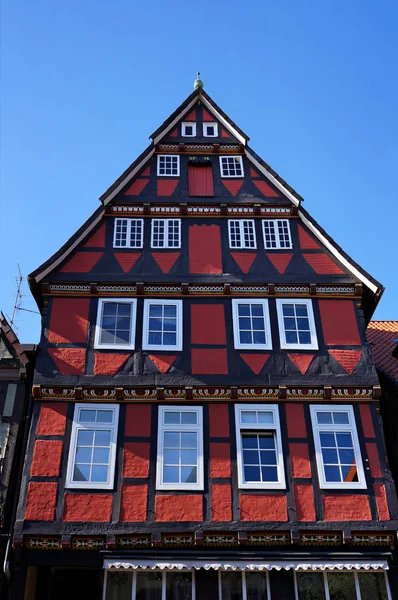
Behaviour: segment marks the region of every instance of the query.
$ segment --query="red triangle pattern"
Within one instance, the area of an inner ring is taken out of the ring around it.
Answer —
[[[215,120],[213,116],[211,116],[204,108],[203,110],[203,121],[207,122],[211,122]]]
[[[65,264],[60,270],[61,272],[76,273],[87,273],[91,271],[103,255],[103,252],[87,252],[78,252],[72,257],[70,261]]]
[[[102,353],[96,352],[94,358],[94,375],[115,375],[121,368],[126,361],[130,356],[130,354],[108,353]]]
[[[320,249],[320,247],[317,242],[314,241],[309,234],[305,231],[301,225],[298,225],[299,238],[300,246],[301,249]]]
[[[184,121],[196,121],[196,111],[194,108],[189,114],[189,115],[184,118]]]
[[[149,179],[137,179],[130,187],[125,193],[125,195],[139,195],[145,187],[149,182]]]
[[[292,253],[276,254],[266,253],[266,255],[280,274],[284,274],[289,263],[293,255]]]
[[[124,273],[128,273],[135,264],[142,253],[115,252],[114,255],[122,269]]]
[[[275,191],[264,181],[260,180],[256,181],[254,179],[253,183],[265,197],[277,197],[280,195]]]
[[[179,180],[158,180],[157,183],[157,195],[160,196],[171,196],[174,192],[179,182]]]
[[[244,180],[234,180],[228,181],[226,180],[222,180],[222,181],[224,185],[233,196],[236,196],[239,191],[241,188],[244,182]]]
[[[142,177],[149,177],[150,175],[150,166],[148,166],[141,174]]]
[[[221,134],[222,138],[226,138],[230,139],[231,137],[223,128]]]
[[[180,252],[175,252],[171,253],[152,253],[152,255],[158,265],[164,273],[168,273],[174,265],[176,261],[180,256]]]
[[[177,355],[148,355],[151,360],[162,374],[165,374],[175,361],[177,357]]]
[[[240,356],[242,359],[249,367],[255,374],[259,374],[263,368],[270,356],[269,354],[244,354],[240,353]]]
[[[256,178],[260,177],[259,173],[258,173],[252,168],[250,168],[250,175],[252,178]]]
[[[177,137],[178,135],[178,130],[177,128],[175,129],[169,134],[171,138],[172,137]]]
[[[329,354],[347,371],[350,375],[354,370],[362,356],[362,351],[358,350],[328,350]]]
[[[244,253],[232,252],[231,251],[231,255],[236,262],[243,273],[247,274],[249,271],[256,257],[256,253],[242,252]]]
[[[106,227],[105,222],[89,239],[84,245],[84,247],[96,247],[101,248],[105,247],[105,229]]]
[[[300,371],[303,375],[306,373],[315,355],[313,354],[288,354],[289,358]]]

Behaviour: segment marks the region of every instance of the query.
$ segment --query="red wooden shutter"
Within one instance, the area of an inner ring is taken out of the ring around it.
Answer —
[[[189,195],[194,196],[214,196],[214,191],[212,170],[211,166],[196,166],[188,165],[188,179]]]

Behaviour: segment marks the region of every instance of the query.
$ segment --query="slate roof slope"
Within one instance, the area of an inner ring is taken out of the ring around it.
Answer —
[[[393,341],[398,338],[398,321],[371,321],[367,328],[367,338],[371,348],[374,360],[378,369],[393,378],[398,380],[398,358],[393,356],[392,353],[396,349],[397,343]]]

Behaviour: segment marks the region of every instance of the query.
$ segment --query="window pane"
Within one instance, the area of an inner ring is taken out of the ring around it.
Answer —
[[[355,585],[354,573],[328,573],[327,576],[329,590],[330,600],[357,600]]]
[[[186,465],[196,465],[197,463],[197,451],[194,449],[190,450],[182,450],[181,453],[181,464]]]
[[[180,412],[170,411],[166,411],[164,414],[164,423],[167,424],[180,424],[180,420],[181,414]]]
[[[246,592],[247,600],[267,600],[267,578],[266,573],[262,572],[254,572],[246,571]]]
[[[95,422],[96,416],[96,410],[83,409],[81,410],[80,411],[80,415],[79,422],[83,423],[86,422]]]
[[[197,424],[197,413],[195,412],[182,412],[181,415],[181,420],[182,424]]]
[[[180,434],[176,432],[164,432],[164,447],[167,448],[178,448],[180,444]]]
[[[358,573],[358,577],[361,595],[361,600],[388,600],[385,577],[385,572],[373,572],[371,573]]]
[[[172,467],[165,466],[163,470],[163,477],[164,483],[179,483],[179,468],[178,466]]]
[[[322,573],[307,573],[297,572],[296,574],[297,580],[298,600],[326,600],[323,575]]]
[[[132,580],[133,574],[129,573],[112,571],[107,571],[106,590],[106,600],[131,600],[132,590]]]
[[[74,469],[73,480],[73,481],[78,482],[88,482],[90,477],[90,466],[88,465],[75,465]]]
[[[184,483],[196,483],[197,481],[197,468],[195,467],[182,467],[181,470],[181,482]]]
[[[179,463],[179,458],[180,454],[179,450],[164,450],[164,464],[167,465],[178,465]]]
[[[258,423],[263,424],[273,424],[274,420],[273,419],[273,413],[270,411],[259,411],[258,414]]]
[[[88,464],[91,462],[92,448],[90,447],[79,447],[77,448],[76,457],[76,463],[84,463]]]
[[[348,413],[344,412],[334,412],[333,415],[333,420],[335,424],[349,424],[349,418]]]
[[[192,596],[192,574],[187,572],[186,573],[180,572],[167,572],[166,575],[166,600],[191,600]]]
[[[256,411],[241,411],[241,422],[245,424],[256,424],[257,422],[257,415]]]
[[[108,474],[108,467],[103,465],[93,465],[92,469],[91,480],[93,482],[107,482]]]
[[[333,422],[332,417],[332,413],[328,412],[317,412],[317,420],[318,424],[332,424]]]
[[[162,573],[158,572],[137,572],[136,589],[136,600],[161,600],[162,596]],[[111,598],[108,600],[114,600]]]
[[[221,573],[222,600],[242,600],[242,572],[231,572],[227,571]]]
[[[93,463],[98,464],[106,464],[106,466],[109,462],[109,448],[95,448],[93,454]]]
[[[99,410],[97,412],[97,422],[102,423],[112,423],[113,415],[113,411]]]
[[[78,435],[77,445],[80,447],[81,446],[92,446],[93,443],[94,433],[93,431],[79,430]]]
[[[197,447],[197,433],[195,432],[182,432],[181,435],[181,447],[184,448],[192,448],[196,449]]]
[[[95,446],[103,446],[108,447],[110,446],[111,438],[111,431],[106,430],[102,431],[101,430],[97,430],[96,432],[95,430]]]

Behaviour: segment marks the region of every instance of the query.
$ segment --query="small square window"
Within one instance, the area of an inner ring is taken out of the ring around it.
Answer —
[[[152,219],[151,238],[151,248],[181,248],[181,219]]]
[[[99,299],[98,306],[97,318],[94,347],[98,349],[135,349],[136,299],[111,299]]]
[[[234,332],[234,347],[237,349],[272,349],[272,344],[268,304],[268,300],[248,300],[232,299],[233,320]]]
[[[143,219],[116,218],[114,225],[114,234],[113,247],[118,248],[143,248],[143,237],[144,223]]]
[[[229,240],[230,248],[257,248],[256,239],[255,225],[254,220],[248,220],[244,219],[234,220],[228,220],[229,232]]]
[[[196,123],[194,122],[184,122],[186,123],[182,123],[182,136],[187,137],[195,137],[196,135]]]
[[[203,136],[206,137],[218,137],[218,123],[213,123],[207,122],[209,123],[203,123]]]
[[[221,177],[229,178],[238,177],[243,177],[244,175],[242,157],[240,156],[220,156],[220,163]]]
[[[158,155],[157,170],[157,176],[175,176],[179,177],[180,173],[180,159],[179,155]]]
[[[292,249],[292,244],[290,232],[290,224],[288,219],[274,219],[272,220],[263,220],[263,233],[265,249]]]
[[[182,350],[182,300],[162,300],[144,300],[143,333],[143,341],[142,346],[144,350]]]
[[[283,299],[276,299],[281,349],[318,349],[318,345],[314,318],[312,304],[311,300]]]

